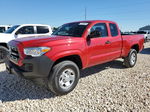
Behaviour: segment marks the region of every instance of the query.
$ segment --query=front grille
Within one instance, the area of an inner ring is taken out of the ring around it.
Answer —
[[[9,46],[9,54],[10,52],[9,57],[13,62],[18,63],[19,58],[19,54],[18,49],[16,46]]]

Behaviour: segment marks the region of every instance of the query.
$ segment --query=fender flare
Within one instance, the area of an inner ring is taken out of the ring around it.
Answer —
[[[54,54],[53,57],[50,58],[54,61],[55,61],[61,58],[68,56],[74,55],[78,55],[81,59],[82,61],[82,55],[83,55],[80,50],[73,50],[69,51],[65,51]]]

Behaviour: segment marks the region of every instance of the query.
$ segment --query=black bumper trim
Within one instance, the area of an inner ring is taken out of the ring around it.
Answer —
[[[10,61],[7,61],[6,63],[6,67],[7,71],[11,74],[11,73],[16,74],[20,76],[22,76],[26,78],[32,78],[30,79],[34,78],[32,79],[37,78],[44,78],[48,77],[53,64],[55,63],[46,56],[44,54],[43,56],[37,57],[28,57],[23,60],[23,65],[27,64],[31,64],[33,67],[32,66],[32,71],[28,71],[21,69],[23,68],[22,66],[20,67]]]

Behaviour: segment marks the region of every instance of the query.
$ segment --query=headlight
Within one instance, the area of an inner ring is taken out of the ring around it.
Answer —
[[[52,49],[48,47],[34,47],[32,48],[25,48],[24,50],[24,54],[27,55],[34,57],[38,57],[41,56],[50,50]]]

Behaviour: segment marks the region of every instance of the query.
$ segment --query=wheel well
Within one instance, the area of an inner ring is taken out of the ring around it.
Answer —
[[[0,47],[1,46],[8,48],[7,44],[5,43],[0,43]]]
[[[83,65],[82,67],[82,62],[80,56],[76,55],[69,55],[71,56],[67,56],[59,59],[55,61],[55,64],[54,62],[53,66],[63,61],[68,60],[72,61],[77,64],[77,66],[80,68],[78,69],[82,69]]]
[[[135,46],[134,44],[131,48],[131,49],[135,49],[138,53],[139,51],[139,45],[137,44]]]

